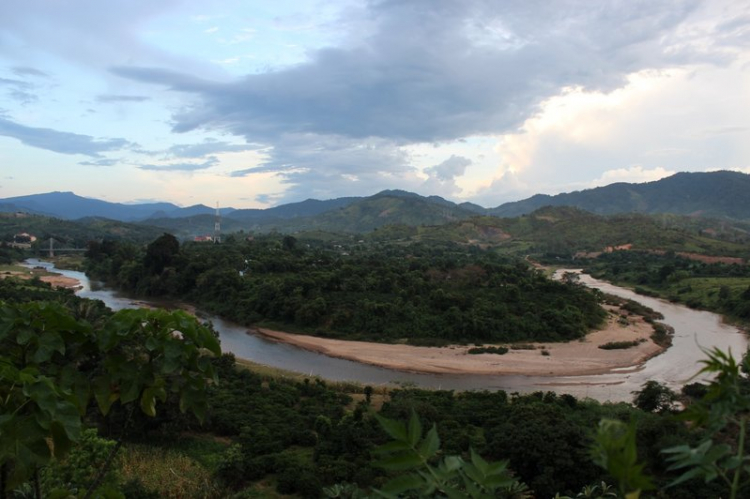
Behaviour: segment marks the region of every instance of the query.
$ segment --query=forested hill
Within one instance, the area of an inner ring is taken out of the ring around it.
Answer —
[[[537,255],[550,254],[569,257],[578,252],[599,252],[608,247],[626,246],[636,250],[659,250],[750,258],[750,236],[748,232],[750,225],[742,222],[672,215],[650,215],[633,213],[602,216],[576,208],[547,206],[527,215],[513,218],[477,217],[439,225],[414,227],[403,225],[387,225],[363,236],[366,241],[437,242],[451,241],[455,243],[497,248],[506,253],[521,255]]]
[[[107,219],[90,217],[81,219],[74,222],[45,216],[24,214],[19,216],[14,213],[0,213],[0,242],[13,242],[15,234],[26,233],[34,235],[37,239],[37,244],[41,244],[51,238],[55,239],[60,245],[85,248],[89,241],[102,239],[115,240],[125,240],[138,243],[144,243],[152,240],[160,235],[163,231],[156,227],[138,224],[133,224]]]
[[[602,187],[552,196],[539,194],[521,201],[506,203],[490,210],[490,214],[502,217],[514,217],[529,213],[544,206],[573,206],[598,214],[610,214],[634,212],[647,213],[666,213],[730,218],[735,219],[750,219],[750,175],[731,171],[679,173],[665,179],[641,184],[617,183]]]
[[[367,232],[384,225],[399,224],[414,226],[441,224],[480,215],[514,217],[530,213],[544,206],[572,206],[597,214],[645,213],[650,214],[665,213],[750,221],[750,175],[727,171],[706,173],[680,173],[658,181],[640,184],[619,183],[597,188],[552,196],[538,194],[525,200],[508,203],[489,209],[470,203],[458,204],[437,196],[425,196],[401,190],[387,190],[368,197],[344,197],[326,200],[311,199],[264,209],[245,209],[221,208],[221,214],[229,227],[263,231],[276,230],[287,232],[315,229],[358,233]],[[125,221],[140,220],[144,223],[175,231],[189,231],[184,235],[197,235],[212,231],[214,209],[204,205],[181,208],[169,203],[153,203],[136,205],[115,203],[81,197],[69,192],[55,192],[11,198],[0,199],[0,211],[21,211],[44,214],[64,219],[73,219],[93,216]]]
[[[108,241],[89,244],[86,273],[122,290],[139,295],[171,297],[197,304],[202,308],[245,325],[270,322],[315,335],[346,339],[438,345],[458,342],[559,341],[581,338],[606,317],[595,295],[579,287],[547,279],[518,260],[487,251],[450,244],[380,245],[376,247],[354,244],[349,247],[311,248],[298,244],[293,236],[260,236],[251,241],[227,241],[221,245],[181,244],[167,233],[143,249],[128,244]]]

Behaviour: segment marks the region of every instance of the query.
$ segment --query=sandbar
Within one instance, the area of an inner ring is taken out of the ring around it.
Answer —
[[[329,356],[407,372],[442,374],[559,376],[570,376],[600,374],[627,369],[637,370],[650,358],[662,352],[664,348],[654,343],[650,338],[654,328],[640,316],[628,315],[626,325],[621,324],[620,310],[610,308],[606,324],[602,329],[591,332],[584,339],[561,343],[524,343],[534,345],[534,349],[511,349],[504,355],[486,353],[469,355],[468,350],[475,345],[455,345],[444,347],[429,347],[331,339],[295,334],[263,328],[254,329],[250,332],[270,339]],[[631,348],[610,350],[600,349],[600,345],[617,341],[638,341],[642,339],[641,343]],[[550,353],[544,356],[543,351]]]

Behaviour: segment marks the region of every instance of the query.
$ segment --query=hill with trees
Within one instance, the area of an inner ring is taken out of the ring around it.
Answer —
[[[551,196],[539,194],[525,200],[508,203],[489,209],[470,203],[458,204],[437,196],[423,196],[402,190],[387,190],[368,197],[345,197],[321,201],[312,199],[265,209],[246,209],[222,208],[221,213],[226,225],[246,230],[294,232],[302,230],[321,230],[356,233],[366,233],[384,225],[400,224],[412,226],[435,225],[477,216],[516,217],[527,214],[546,206],[571,206],[599,215],[634,213],[649,214],[669,214],[740,221],[750,221],[750,175],[728,171],[701,173],[680,173],[658,181],[639,184],[619,183],[582,191]],[[0,211],[23,211],[68,219],[87,217],[101,217],[124,221],[139,221],[171,230],[187,230],[186,237],[205,232],[203,220],[209,220],[216,210],[204,205],[181,208],[169,203],[130,204],[114,203],[80,197],[70,193],[56,192],[0,199]],[[191,224],[182,218],[192,219],[201,232],[189,232]]]
[[[387,342],[407,341],[416,344],[444,344],[453,342],[558,341],[580,338],[604,320],[605,314],[593,294],[572,284],[551,281],[521,261],[476,248],[468,250],[454,244],[368,247],[360,245],[326,249],[301,247],[293,236],[259,238],[213,245],[189,243],[182,245],[172,236],[166,233],[143,249],[118,242],[90,243],[86,272],[122,290],[145,296],[168,296],[196,303],[205,309],[242,324],[277,323],[288,329],[329,337]]]
[[[490,214],[502,217],[515,217],[532,212],[544,206],[573,206],[596,214],[639,213],[665,213],[746,220],[750,219],[750,175],[731,171],[718,171],[716,172],[683,172],[657,181],[638,184],[630,183],[617,183],[606,186],[552,196],[539,194],[524,200],[504,204],[489,210]]]

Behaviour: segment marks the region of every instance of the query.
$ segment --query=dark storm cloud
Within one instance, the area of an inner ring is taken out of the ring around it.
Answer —
[[[237,176],[272,172],[291,185],[285,196],[308,196],[357,191],[367,182],[413,185],[414,168],[402,148],[407,144],[449,141],[472,135],[499,134],[514,130],[538,110],[538,104],[569,86],[608,92],[623,85],[632,72],[698,63],[725,64],[732,56],[700,41],[715,34],[706,30],[679,29],[700,3],[694,0],[655,2],[645,0],[597,2],[574,0],[551,2],[540,0],[481,1],[416,0],[407,2],[370,1],[361,20],[365,27],[339,47],[330,47],[311,53],[307,62],[226,82],[157,67],[118,66],[110,70],[121,77],[158,85],[189,95],[191,102],[173,115],[173,131],[184,132],[199,129],[227,132],[270,147],[264,164],[232,173]],[[453,178],[441,180],[434,175],[430,179],[454,190]],[[737,30],[736,21],[728,29]],[[725,38],[724,44],[737,43]]]
[[[319,165],[326,165],[326,170],[333,174],[340,175],[352,174],[356,175],[370,172],[395,173],[412,170],[408,156],[403,150],[384,139],[371,138],[363,140],[354,140],[340,136],[325,136],[314,134],[284,134],[277,139],[273,150],[269,152],[270,158],[260,166],[233,172],[231,176],[243,176],[254,173],[277,172],[297,175],[302,171],[316,172]]]
[[[199,163],[175,163],[153,164],[144,164],[139,166],[139,169],[157,171],[177,171],[188,172],[208,169],[209,168],[219,163],[218,159],[214,157],[209,157],[205,162]]]
[[[91,136],[59,131],[45,128],[28,127],[0,117],[0,135],[14,138],[29,146],[65,154],[81,154],[97,158],[104,152],[119,150],[132,145],[123,138],[97,139]]]
[[[621,84],[630,72],[699,57],[690,48],[665,47],[665,36],[686,17],[696,2],[610,2],[591,8],[590,2],[556,2],[553,8],[546,2],[454,2],[415,1],[372,3],[370,11],[376,26],[371,36],[344,48],[328,48],[314,53],[310,62],[268,73],[250,75],[237,82],[220,83],[157,68],[114,68],[116,74],[143,82],[160,83],[174,90],[192,93],[198,98],[193,107],[175,115],[175,131],[186,131],[201,127],[228,130],[251,141],[272,137],[282,133],[315,133],[359,138],[377,136],[404,143],[447,140],[474,134],[494,133],[518,126],[541,100],[557,93],[562,87],[579,85],[599,89],[611,89]]]
[[[144,102],[152,99],[146,96],[122,95],[100,95],[95,99],[101,103],[110,103],[133,102]]]

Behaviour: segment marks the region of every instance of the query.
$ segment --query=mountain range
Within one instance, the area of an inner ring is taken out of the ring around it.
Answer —
[[[679,173],[661,180],[645,183],[617,183],[602,187],[552,196],[539,194],[521,201],[506,203],[494,208],[486,208],[470,203],[458,204],[437,196],[423,196],[402,190],[389,190],[367,197],[345,197],[328,200],[307,200],[266,209],[246,209],[224,208],[220,210],[224,230],[265,230],[276,229],[286,231],[313,229],[349,232],[366,232],[385,225],[397,224],[412,225],[435,225],[467,219],[479,215],[489,215],[497,217],[514,217],[527,214],[545,206],[573,206],[596,214],[637,213],[653,214],[662,213],[743,220],[750,220],[750,175],[727,170],[707,173]],[[71,220],[87,217],[98,217],[127,222],[136,222],[189,234],[210,233],[213,229],[215,209],[204,205],[182,207],[169,203],[123,204],[81,197],[71,192],[54,192],[0,199],[0,212],[20,211]]]

